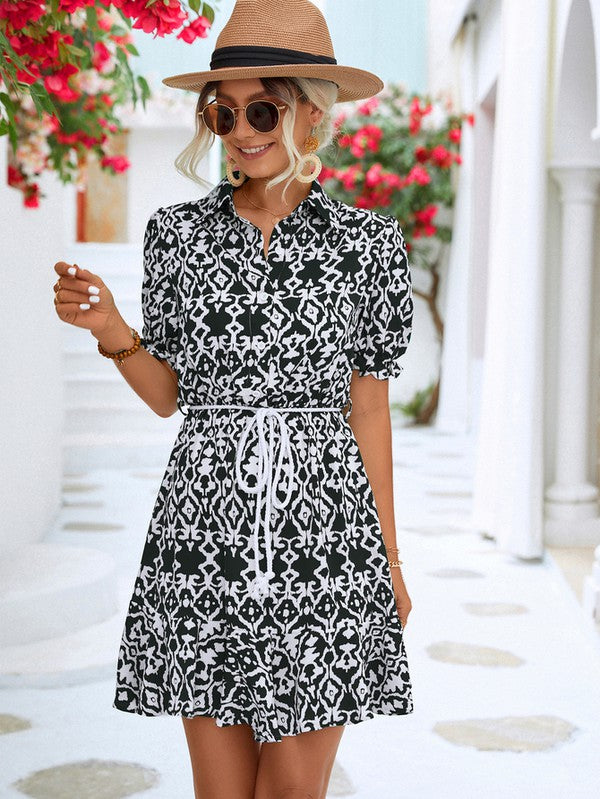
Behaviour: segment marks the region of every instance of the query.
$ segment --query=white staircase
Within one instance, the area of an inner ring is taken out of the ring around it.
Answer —
[[[67,472],[78,472],[96,468],[159,468],[165,466],[182,419],[180,412],[167,419],[159,417],[137,396],[119,373],[117,365],[99,355],[96,340],[88,331],[68,325],[63,325],[63,344],[65,387],[65,414],[64,463]],[[141,334],[142,324],[140,299],[142,275],[142,246],[127,244],[75,243],[68,248],[65,259],[101,276],[114,295],[116,304],[125,320]]]

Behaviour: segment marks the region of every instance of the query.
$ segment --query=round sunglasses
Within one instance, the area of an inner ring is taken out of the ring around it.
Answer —
[[[230,107],[222,103],[212,102],[208,104],[199,112],[210,131],[217,135],[222,136],[230,134],[235,128],[237,121],[237,114],[238,110],[244,110],[247,122],[254,130],[260,133],[268,133],[276,129],[279,123],[281,109],[287,108],[287,105],[278,105],[272,101],[262,100],[256,100],[242,107]]]

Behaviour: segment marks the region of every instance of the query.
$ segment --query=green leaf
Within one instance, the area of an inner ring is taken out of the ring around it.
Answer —
[[[97,14],[96,10],[94,6],[87,6],[85,10],[87,24],[89,28],[94,29],[98,29],[98,23]]]
[[[129,43],[125,45],[125,46],[128,52],[135,56],[139,56],[140,55],[138,50],[137,49],[132,43]]]
[[[202,2],[202,0],[188,0],[188,4],[191,9],[197,13],[199,13],[200,6]]]
[[[215,17],[215,12],[212,7],[205,3],[204,2],[202,12],[202,16],[206,17],[209,21],[211,25],[214,23]]]
[[[67,43],[65,46],[67,50],[71,53],[80,57],[84,57],[89,54],[89,51],[76,46],[72,44]]]

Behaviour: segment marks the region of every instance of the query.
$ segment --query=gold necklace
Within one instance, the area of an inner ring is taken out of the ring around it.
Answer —
[[[270,209],[262,207],[258,205],[249,198],[245,191],[245,183],[241,189],[242,194],[250,204],[259,209],[266,211],[271,215],[273,224],[276,224],[277,221],[287,216],[287,212],[281,215],[275,215]]]

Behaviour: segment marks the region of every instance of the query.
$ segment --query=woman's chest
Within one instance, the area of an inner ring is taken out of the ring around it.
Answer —
[[[364,297],[366,266],[364,254],[353,247],[340,248],[330,237],[323,235],[306,236],[303,230],[288,231],[278,226],[260,228],[249,225],[247,230],[231,229],[219,237],[205,233],[180,251],[180,261],[176,266],[178,295],[185,336],[189,346],[204,351],[232,350],[261,352],[271,349],[291,348],[325,357],[347,346],[353,334],[359,309]],[[268,234],[271,241],[266,255],[264,246]]]

